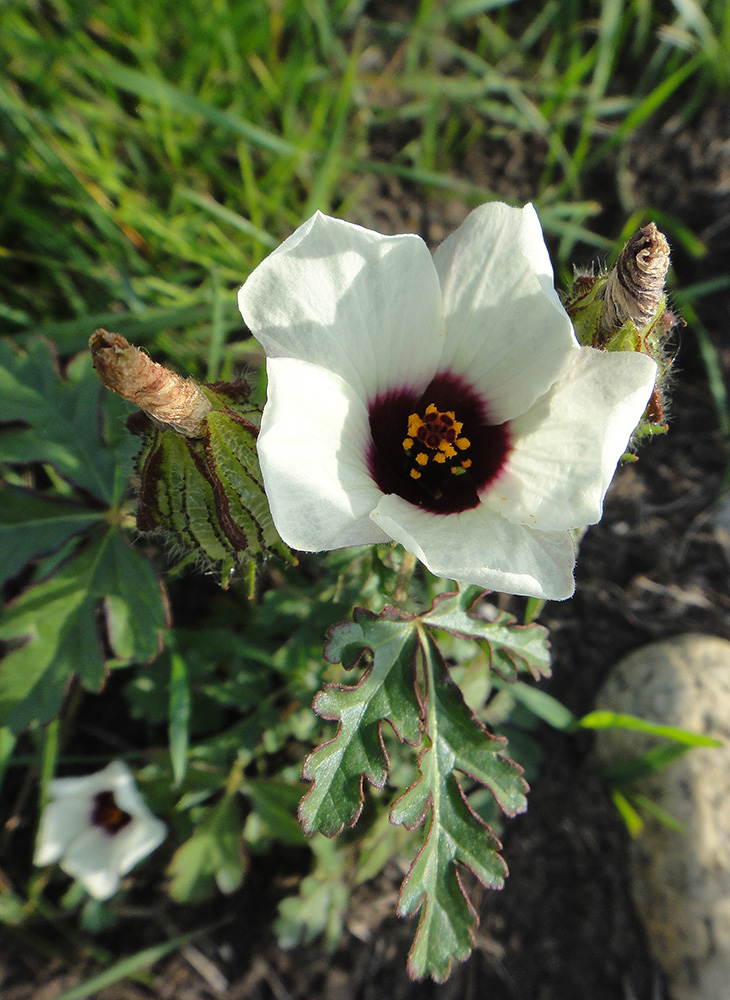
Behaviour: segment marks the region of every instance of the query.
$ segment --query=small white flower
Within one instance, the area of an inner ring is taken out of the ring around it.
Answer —
[[[150,812],[137,790],[131,771],[122,761],[114,761],[101,771],[88,776],[56,779],[50,783],[50,800],[43,811],[34,860],[35,865],[42,866],[59,861],[62,869],[81,882],[91,897],[102,900],[111,897],[118,888],[121,877],[162,842],[166,835],[166,826]]]
[[[296,550],[315,551],[396,539],[437,575],[517,594],[564,600],[572,594],[575,553],[569,530],[597,522],[616,465],[655,385],[655,362],[635,353],[607,353],[580,346],[553,286],[552,269],[535,210],[494,203],[478,207],[432,257],[423,241],[415,235],[388,237],[317,213],[254,270],[238,295],[242,316],[267,353],[268,393],[258,444],[265,485],[275,524],[284,541]]]

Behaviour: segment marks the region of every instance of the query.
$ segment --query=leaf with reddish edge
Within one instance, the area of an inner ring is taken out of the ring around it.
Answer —
[[[470,808],[457,772],[488,787],[508,816],[525,811],[527,786],[520,767],[500,754],[506,741],[491,736],[463,701],[460,691],[453,682],[433,637],[422,631],[421,645],[426,683],[424,703],[426,744],[419,759],[420,777],[392,806],[391,822],[414,829],[431,813],[425,841],[403,884],[398,905],[398,915],[408,915],[421,908],[421,918],[409,958],[409,973],[416,980],[428,975],[441,982],[448,977],[453,959],[464,960],[471,951],[478,917],[462,888],[458,866],[467,866],[487,888],[501,888],[508,871],[498,852],[501,846],[481,818]]]
[[[484,605],[485,591],[477,586],[471,586],[456,593],[445,593],[437,596],[431,609],[419,618],[422,623],[458,636],[476,639],[489,658],[490,667],[507,681],[515,680],[519,673],[529,672],[537,679],[550,676],[550,655],[547,629],[537,624],[518,625],[514,617],[504,612],[497,612],[496,617],[484,617],[487,609]]]
[[[303,776],[314,783],[300,805],[300,818],[306,832],[318,831],[328,836],[334,836],[357,821],[363,805],[363,778],[378,788],[385,784],[390,764],[382,739],[382,723],[387,721],[401,740],[417,746],[421,733],[420,707],[415,692],[416,655],[418,644],[415,620],[387,608],[380,617],[358,607],[354,622],[345,622],[330,629],[324,656],[332,663],[342,662],[348,668],[355,667],[367,649],[373,658],[371,664],[356,686],[328,685],[316,697],[314,707],[320,717],[340,722],[336,736],[317,748],[305,761]]]
[[[391,822],[413,830],[429,816],[424,843],[403,884],[398,910],[400,916],[422,911],[409,962],[409,972],[415,979],[430,975],[439,982],[447,978],[453,960],[464,960],[471,951],[478,918],[463,889],[459,869],[468,866],[486,887],[501,888],[507,873],[499,843],[483,820],[470,807],[466,792],[476,783],[489,789],[504,812],[510,816],[525,810],[527,786],[520,767],[503,754],[507,741],[491,735],[466,704],[445,663],[431,630],[440,629],[488,645],[492,665],[499,656],[512,657],[513,674],[522,669],[547,670],[547,645],[543,629],[517,627],[507,615],[492,623],[473,611],[481,590],[471,587],[460,594],[441,594],[426,613],[415,617],[388,607],[379,615],[359,608],[352,622],[343,622],[330,629],[324,657],[349,669],[367,666],[359,684],[351,686],[329,684],[315,699],[314,708],[322,718],[339,721],[336,737],[316,749],[305,762],[304,777],[314,782],[299,808],[304,830],[333,836],[356,821],[362,809],[364,778],[378,788],[385,784],[390,764],[382,741],[382,723],[387,720],[401,740],[420,748],[418,780],[392,805]]]

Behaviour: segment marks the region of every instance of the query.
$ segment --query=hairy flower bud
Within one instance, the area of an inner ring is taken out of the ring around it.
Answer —
[[[105,386],[142,408],[128,419],[128,429],[144,440],[136,462],[139,476],[137,526],[140,531],[160,533],[171,541],[175,549],[192,554],[206,567],[217,566],[224,587],[234,572],[273,551],[288,555],[274,528],[264,490],[256,447],[260,410],[249,401],[249,389],[244,383],[216,383],[205,385],[185,379],[156,363],[118,334],[97,330],[89,341],[95,368]]]

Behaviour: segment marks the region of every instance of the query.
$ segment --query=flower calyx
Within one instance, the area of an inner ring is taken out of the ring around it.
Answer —
[[[287,555],[272,522],[265,494],[256,447],[260,409],[250,401],[247,384],[220,382],[204,384],[180,376],[158,364],[120,335],[98,329],[89,340],[94,366],[104,385],[142,408],[128,418],[128,430],[142,438],[142,446],[136,460],[139,484],[136,524],[139,531],[159,533],[178,553],[220,573],[221,584],[226,587],[235,573],[273,551]]]
[[[572,287],[565,298],[564,305],[575,326],[576,335],[580,344],[611,352],[631,351],[646,354],[656,361],[658,368],[656,385],[634,438],[666,432],[665,412],[667,407],[668,378],[673,359],[669,353],[667,343],[671,330],[682,320],[666,307],[665,280],[670,261],[670,247],[665,237],[651,221],[639,230],[626,242],[612,269],[597,274],[576,272]]]

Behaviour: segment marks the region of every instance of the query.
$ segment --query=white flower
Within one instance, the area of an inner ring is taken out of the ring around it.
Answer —
[[[537,216],[531,204],[521,210],[496,203],[480,206],[431,256],[424,242],[415,235],[388,237],[317,213],[254,270],[238,295],[243,318],[266,351],[269,383],[258,446],[265,486],[277,530],[290,547],[311,552],[396,539],[437,575],[511,593],[561,600],[572,595],[575,554],[569,530],[597,522],[616,464],[642,414],[654,384],[656,363],[635,353],[608,353],[580,347],[553,285],[553,274]]]
[[[83,777],[56,779],[50,783],[50,800],[43,811],[34,860],[35,865],[42,866],[59,861],[62,869],[81,882],[90,895],[101,900],[111,897],[118,888],[121,877],[162,842],[166,835],[166,826],[151,813],[140,796],[129,768],[122,761],[114,761],[100,772]]]

